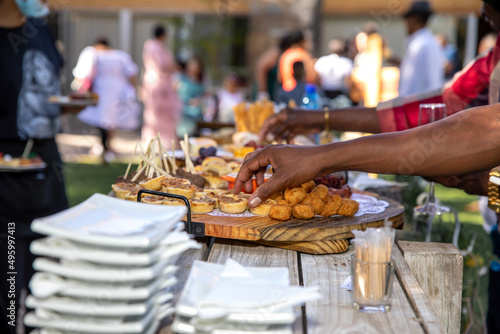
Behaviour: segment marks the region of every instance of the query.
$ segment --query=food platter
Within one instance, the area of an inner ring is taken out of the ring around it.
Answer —
[[[45,162],[38,162],[36,163],[25,164],[19,165],[12,165],[0,164],[0,172],[27,172],[38,171],[42,170],[48,166]]]

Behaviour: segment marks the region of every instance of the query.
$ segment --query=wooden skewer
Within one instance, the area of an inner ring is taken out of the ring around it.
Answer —
[[[177,173],[177,167],[175,157],[175,140],[172,140],[172,156],[171,158],[167,156],[168,157],[170,162],[171,162],[172,167],[172,171],[175,176]]]
[[[164,171],[159,168],[149,159],[145,156],[141,154],[140,156],[150,167],[155,169],[156,170],[162,175],[168,176],[168,174]]]
[[[156,162],[156,139],[155,137],[152,143],[149,158],[153,163],[154,165]],[[155,170],[156,169],[150,168],[149,169],[148,174],[148,178],[153,178]]]
[[[147,166],[145,163],[144,166],[138,171],[137,171],[136,175],[132,178],[132,182],[136,182],[136,181],[142,173],[143,173]]]
[[[160,135],[159,133],[157,134],[159,149],[164,168],[167,173],[170,173],[170,169],[167,162],[165,154],[166,154],[166,151],[161,140]]]
[[[27,142],[24,150],[22,156],[23,159],[27,159],[28,158],[33,146],[34,142],[34,141],[31,137]]]
[[[141,141],[138,141],[134,149],[133,154],[130,159],[129,163],[124,176],[125,180],[127,178],[130,171],[131,166],[133,158],[134,158],[137,152],[137,147],[141,145],[140,142]],[[142,147],[141,150],[142,152]]]

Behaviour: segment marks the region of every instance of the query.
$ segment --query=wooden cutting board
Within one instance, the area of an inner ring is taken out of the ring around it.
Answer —
[[[383,225],[386,218],[392,222],[394,228],[401,228],[404,220],[404,208],[400,203],[382,196],[380,199],[387,201],[389,205],[384,212],[377,214],[369,214],[358,217],[332,217],[326,218],[318,217],[308,220],[302,220],[294,219],[282,222],[265,217],[220,217],[203,214],[192,215],[192,221],[204,223],[205,227],[205,235],[222,238],[254,241],[264,244],[316,254],[337,253],[347,251],[348,243],[345,239],[355,237],[350,231],[357,230],[364,230],[369,227],[379,227]]]

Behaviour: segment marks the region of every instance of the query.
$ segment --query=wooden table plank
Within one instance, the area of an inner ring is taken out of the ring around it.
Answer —
[[[217,239],[213,246],[207,261],[210,262],[224,264],[229,257],[244,266],[261,267],[287,267],[289,271],[291,285],[299,285],[299,270],[296,252],[283,249],[258,245],[252,243],[221,239]],[[302,317],[302,311],[299,307],[294,310],[298,316],[293,326],[293,332],[299,334],[303,334]]]
[[[301,263],[303,270],[303,276],[304,286],[319,286],[324,299],[306,304],[307,322],[307,333],[425,333],[399,282],[396,279],[393,288],[393,298],[391,311],[384,314],[368,314],[357,311],[352,307],[350,292],[339,287],[350,274],[350,258],[352,252],[352,248],[346,254],[317,256],[301,254]]]
[[[452,244],[440,243],[427,243],[421,242],[399,241],[398,245],[407,263],[437,315],[441,323],[446,329],[448,334],[456,334],[460,333],[462,298],[463,268],[463,257],[459,250]]]
[[[429,301],[426,297],[421,287],[418,282],[397,246],[393,247],[393,253],[392,257],[395,265],[396,276],[404,290],[408,301],[409,301],[415,311],[416,316],[421,322],[426,333],[447,333],[441,324]]]

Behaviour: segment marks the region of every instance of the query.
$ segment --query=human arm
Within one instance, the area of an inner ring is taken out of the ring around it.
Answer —
[[[442,184],[442,185],[463,190],[467,193],[473,195],[488,196],[488,192],[489,170],[487,171],[466,173],[466,174],[447,176],[425,177],[426,180],[431,181]]]
[[[257,86],[258,92],[268,91],[267,82],[267,77],[269,70],[273,68],[277,64],[279,56],[279,48],[275,48],[268,50],[258,58],[256,66],[256,76]]]
[[[279,113],[274,115],[267,119],[261,128],[260,133],[260,138],[263,142],[269,134],[277,140],[287,139],[289,141],[299,134],[305,134],[318,133],[325,129],[325,113],[321,110],[316,110],[297,108],[291,108],[287,107]],[[331,130],[340,131],[355,131],[371,133],[380,133],[380,128],[377,115],[375,108],[353,107],[344,109],[332,110],[329,111],[329,125]]]
[[[488,106],[470,109],[451,116],[441,121],[406,131],[375,135],[345,142],[313,147],[281,146],[268,146],[246,159],[237,176],[234,191],[239,192],[242,188],[251,189],[251,177],[255,174],[259,187],[249,200],[252,207],[258,205],[259,200],[266,200],[272,193],[290,186],[297,186],[314,178],[338,171],[360,171],[387,174],[418,175],[427,176],[452,175],[487,170],[500,164],[500,103]],[[275,173],[267,182],[263,183],[263,174],[268,165],[272,165]]]

